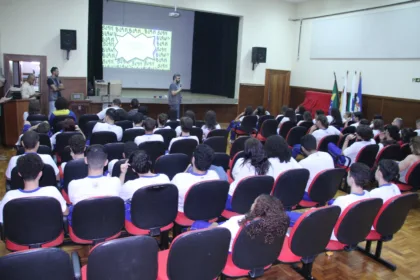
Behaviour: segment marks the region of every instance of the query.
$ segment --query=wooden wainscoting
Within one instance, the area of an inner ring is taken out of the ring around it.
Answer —
[[[239,96],[238,103],[237,114],[244,111],[244,109],[248,106],[252,106],[254,109],[258,106],[263,104],[264,98],[264,91],[265,87],[264,85],[256,84],[240,84]]]
[[[415,127],[415,121],[420,118],[420,100],[389,97],[366,94],[363,94],[363,103],[362,107],[365,118],[372,120],[375,114],[379,114],[383,116],[385,124],[390,124],[395,117],[401,117],[404,121],[405,127]],[[304,101],[306,91],[316,91],[330,93],[332,92],[329,90],[303,87],[291,86],[290,107],[295,108]]]
[[[85,77],[61,77],[60,75],[60,79],[66,89],[62,91],[62,96],[68,100],[71,100],[71,94],[74,93],[83,93],[85,97],[87,93],[87,78]]]

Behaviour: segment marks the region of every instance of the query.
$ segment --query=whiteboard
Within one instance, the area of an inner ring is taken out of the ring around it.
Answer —
[[[311,59],[407,59],[420,58],[420,6],[417,6],[398,10],[336,18],[327,20],[323,19],[313,21],[312,28]]]

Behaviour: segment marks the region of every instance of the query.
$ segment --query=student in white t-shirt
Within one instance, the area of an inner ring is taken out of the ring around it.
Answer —
[[[123,158],[121,159],[126,159],[127,162],[128,160],[132,154],[136,151],[138,151],[138,145],[131,141],[127,141],[129,142],[124,143],[124,150],[122,156]],[[108,164],[108,176],[111,177],[113,172],[114,166],[120,159],[113,159],[115,160],[111,160]]]
[[[144,130],[143,124],[144,116],[142,113],[135,113],[134,115],[130,117],[130,119],[133,123],[133,127],[131,128],[125,129],[128,130],[136,129],[140,129]]]
[[[84,159],[84,152],[86,148],[86,141],[85,137],[81,134],[77,134],[72,136],[69,140],[70,153],[72,157],[73,160],[82,159]],[[60,168],[61,179],[64,179],[64,172],[67,162],[66,162],[61,163],[59,170]]]
[[[96,123],[92,131],[92,133],[104,131],[109,131],[115,133],[118,141],[121,141],[123,135],[123,131],[121,127],[116,125],[115,126],[115,121],[117,118],[117,114],[115,109],[111,108],[109,108],[106,112],[106,117],[105,115],[104,123],[100,122]]]
[[[195,127],[195,123],[196,119],[195,114],[192,110],[188,110],[184,113],[183,117],[187,117],[191,118],[192,122],[193,120],[193,126],[191,127]],[[180,124],[179,126],[177,126],[175,130],[176,132],[177,137],[181,136],[182,132],[182,128]]]
[[[375,173],[375,178],[378,183],[378,188],[373,189],[370,193],[370,196],[380,198],[383,200],[383,203],[395,196],[402,194],[399,189],[396,185],[391,182],[396,180],[399,170],[398,164],[392,160],[385,159],[380,161],[377,169]]]
[[[39,181],[42,175],[42,170],[44,166],[43,161],[40,156],[34,153],[30,153],[22,156],[17,160],[17,168],[20,175],[23,179],[24,183],[24,189],[12,190],[6,193],[3,199],[0,203],[0,223],[3,223],[3,210],[6,204],[10,201],[14,199],[22,198],[27,197],[51,197],[56,199],[60,203],[61,209],[64,215],[68,215],[68,209],[66,203],[64,199],[55,186],[39,187]]]
[[[85,199],[96,197],[111,196],[119,196],[121,186],[119,178],[115,177],[107,177],[103,175],[103,168],[108,163],[106,151],[102,145],[92,145],[87,149],[85,161],[88,165],[88,177],[81,179],[71,181],[68,188],[70,202],[74,205]]]
[[[363,118],[363,116],[362,112],[354,112],[353,115],[353,120],[356,122],[350,126],[352,126],[356,127],[359,126],[360,122]]]
[[[121,109],[121,100],[119,99],[114,99],[112,102],[112,106],[110,107],[108,107],[99,112],[97,115],[99,119],[99,120],[103,120],[105,118],[106,114],[107,111],[112,108],[112,109],[116,110]]]
[[[284,117],[286,112],[289,108],[287,105],[283,105],[281,109],[281,113],[280,114],[276,116],[276,120],[277,119],[281,117]]]
[[[168,115],[164,113],[162,113],[158,115],[157,122],[157,128],[155,128],[153,132],[155,132],[161,129],[171,129],[171,127],[166,125],[166,124],[168,120]]]
[[[318,145],[322,138],[323,138],[330,135],[337,135],[342,136],[341,132],[336,128],[334,126],[330,126],[327,117],[324,115],[319,115],[316,120],[316,125],[312,126],[309,132],[309,134],[311,134],[315,137],[317,141],[317,145]]]
[[[413,132],[416,132],[419,137],[420,135],[420,119],[417,119],[416,122],[416,130]]]
[[[420,161],[420,136],[416,136],[410,139],[410,147],[412,154],[408,155],[405,159],[400,162],[399,163],[399,169],[400,173],[399,180],[400,182],[407,183],[405,178],[408,171],[414,163]]]
[[[155,120],[151,118],[147,118],[144,122],[145,132],[145,134],[141,136],[137,136],[135,139],[135,141],[136,145],[140,145],[141,143],[148,142],[156,142],[156,141],[160,142],[164,142],[163,136],[159,134],[153,134],[153,131],[156,125],[156,121]]]
[[[221,127],[219,123],[218,125],[216,118],[216,114],[214,111],[210,110],[208,111],[207,111],[204,118],[205,122],[205,126],[204,124],[201,128],[203,132],[203,139],[206,139],[209,132],[216,129],[221,129]]]
[[[210,146],[202,144],[197,146],[195,151],[191,162],[193,169],[191,173],[179,173],[172,178],[172,183],[177,187],[179,192],[178,201],[178,212],[184,212],[184,202],[185,196],[190,188],[195,184],[199,182],[213,180],[219,180],[218,174],[214,171],[209,169],[211,165],[214,158],[214,152]]]
[[[382,119],[374,119],[372,123],[372,131],[375,138],[379,134],[384,131],[384,123]]]
[[[170,142],[168,150],[170,151],[172,144],[177,141],[185,139],[193,139],[197,141],[197,145],[199,142],[198,136],[190,135],[190,131],[193,126],[193,121],[191,118],[187,117],[182,117],[180,122],[182,131],[180,136],[172,139]]]
[[[290,121],[296,123],[296,116],[295,112],[292,108],[288,108],[285,113],[284,117],[283,117],[278,126],[277,133],[278,134],[280,134],[280,130],[283,123]]]
[[[303,122],[312,122],[312,116],[310,112],[309,111],[305,111],[307,112],[304,112],[302,116],[304,118],[296,124],[298,125],[296,126],[300,126]]]
[[[301,148],[302,152],[306,155],[306,158],[298,162],[302,168],[306,168],[310,173],[307,185],[305,191],[303,199],[307,201],[311,201],[310,196],[309,198],[308,190],[313,180],[317,175],[319,173],[326,170],[335,168],[334,164],[333,159],[330,154],[325,152],[317,151],[317,146],[315,137],[309,134],[302,137],[301,142]]]
[[[22,144],[25,150],[25,154],[29,154],[32,153],[36,154],[39,147],[39,134],[32,130],[28,130],[30,131],[25,132],[22,138]],[[50,155],[42,154],[38,154],[44,163],[50,165],[54,169],[57,181],[60,179],[59,174],[59,170],[56,164]],[[12,171],[15,166],[17,161],[22,155],[18,155],[12,157],[9,162],[5,174],[7,179],[10,180],[11,178]]]
[[[268,137],[265,143],[264,147],[270,164],[269,169],[266,175],[272,176],[276,180],[279,175],[283,172],[291,169],[295,169],[302,168],[300,164],[291,156],[291,152],[284,138],[278,135],[273,135]]]

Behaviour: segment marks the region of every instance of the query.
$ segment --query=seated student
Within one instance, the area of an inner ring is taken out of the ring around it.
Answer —
[[[413,129],[409,128],[404,128],[400,130],[401,137],[401,141],[398,143],[401,145],[410,143],[411,139],[416,136],[417,136],[417,134]]]
[[[341,132],[336,128],[333,126],[329,125],[327,118],[325,115],[319,115],[316,120],[316,125],[312,126],[308,133],[313,135],[316,139],[318,145],[322,138],[326,136],[333,135],[337,135],[342,136]]]
[[[41,109],[39,100],[29,100],[28,109],[28,111],[23,113],[23,120],[26,121],[28,116],[34,115],[38,115],[41,114]]]
[[[370,198],[370,194],[368,191],[364,190],[369,182],[370,178],[370,170],[368,166],[362,163],[356,163],[351,165],[350,170],[347,177],[347,183],[351,189],[351,193],[347,195],[340,196],[328,204],[339,206],[341,210],[342,214],[348,206],[353,203],[365,199]],[[296,221],[304,213],[292,212],[287,212],[289,216],[291,221],[290,226],[293,226]],[[333,232],[331,236],[331,240],[338,240]]]
[[[171,127],[166,125],[166,124],[168,120],[168,115],[163,113],[162,113],[158,115],[157,122],[157,128],[154,129],[154,133],[155,132],[161,129],[171,129]]]
[[[246,116],[250,116],[253,114],[253,110],[252,106],[248,106],[243,110],[245,111],[241,113],[234,119],[236,120],[231,121],[228,127],[227,128],[228,134],[230,131],[230,142],[233,143],[234,139],[235,141],[236,136],[235,132],[231,129],[235,129],[238,128],[243,120]]]
[[[258,118],[265,115],[269,115],[271,114],[267,111],[265,109],[263,106],[258,106],[253,113],[254,116],[255,114]]]
[[[129,120],[129,118],[128,114],[124,109],[120,108],[116,110],[116,117],[117,115],[116,121],[122,121]]]
[[[121,127],[114,124],[117,117],[116,114],[116,110],[112,108],[111,108],[106,111],[106,115],[103,123],[100,122],[96,123],[92,131],[92,133],[104,131],[109,131],[115,133],[118,141],[121,141],[123,135],[123,131]]]
[[[81,134],[75,134],[77,135],[73,135],[69,140],[69,142],[70,152],[73,160],[80,159],[84,159],[84,152],[86,148],[86,141],[85,137]],[[61,176],[63,179],[64,171],[65,167],[67,163],[63,162],[60,167],[62,176]]]
[[[130,104],[130,108],[131,108],[129,112],[128,113],[128,117],[131,118],[138,113],[139,103],[138,99],[135,98],[131,100]]]
[[[316,124],[317,118],[319,116],[324,115],[325,117],[325,112],[322,110],[316,110],[315,114],[315,118],[313,119],[313,123]]]
[[[219,166],[211,165],[209,169],[215,171],[219,177],[220,180],[228,181],[228,177],[223,167]],[[187,168],[185,172],[193,174],[193,166],[190,164]],[[214,150],[211,148],[212,149],[207,152],[211,153],[211,157],[214,158]]]
[[[136,191],[141,188],[157,184],[165,184],[170,183],[169,178],[164,174],[154,174],[151,169],[152,165],[150,158],[145,151],[141,150],[139,151],[135,151],[130,157],[129,161],[126,163],[121,165],[120,181],[122,185],[119,196],[125,201],[130,200],[135,192]],[[132,168],[133,171],[138,174],[139,178],[134,180],[128,181],[125,184],[125,177],[128,168]]]
[[[413,164],[419,161],[420,161],[420,136],[416,136],[412,138],[411,137],[410,146],[410,147],[412,154],[408,155],[405,159],[400,162],[399,163],[399,170],[400,174],[399,179],[400,182],[407,183],[405,179],[406,174]]]
[[[309,111],[305,111],[302,116],[303,116],[303,119],[297,123],[297,125],[298,127],[301,123],[306,122],[312,122],[312,116],[310,112]]]
[[[198,136],[190,135],[190,131],[193,126],[193,121],[191,118],[187,117],[182,117],[184,118],[181,118],[180,126],[182,131],[180,137],[173,138],[170,142],[168,150],[170,151],[172,144],[177,141],[184,139],[193,139],[197,141],[197,143],[199,143],[199,139],[196,137]]]
[[[124,143],[124,151],[122,155],[123,158],[122,159],[126,159],[127,162],[128,160],[132,154],[136,151],[138,151],[138,145],[131,141],[129,141]],[[108,176],[112,176],[113,171],[115,163],[117,163],[120,159],[113,159],[115,160],[111,160],[108,164]]]
[[[353,115],[353,120],[356,122],[350,126],[352,126],[356,127],[359,126],[360,122],[360,120],[364,119],[363,118],[363,116],[362,112],[354,112]]]
[[[193,126],[191,127],[195,127],[195,113],[191,110],[189,110],[185,112],[183,117],[189,117],[193,122]],[[177,126],[175,130],[176,132],[177,137],[181,136],[182,131],[181,126],[180,124],[179,126]]]
[[[190,188],[195,184],[199,182],[213,180],[219,180],[218,174],[214,171],[209,169],[214,158],[214,152],[209,146],[204,144],[199,144],[196,148],[191,162],[193,169],[191,173],[179,173],[172,178],[172,183],[177,187],[179,192],[178,201],[178,212],[184,212],[184,199],[186,194]]]
[[[39,135],[35,131],[31,130],[26,132],[25,132],[22,138],[22,144],[24,148],[26,154],[32,153],[36,154],[39,147]],[[42,154],[38,154],[44,163],[50,165],[54,170],[58,181],[59,179],[59,172],[58,168],[56,164],[50,155]],[[8,164],[7,169],[5,173],[7,179],[10,180],[12,171],[15,166],[17,161],[22,155],[16,155],[11,158]]]
[[[218,125],[216,118],[216,114],[214,111],[210,110],[206,112],[204,119],[205,123],[201,128],[203,131],[203,139],[206,139],[209,132],[216,129],[221,129],[221,127],[219,123]]]
[[[330,125],[334,125],[336,127],[342,128],[344,125],[340,110],[337,108],[332,108],[330,114],[332,118],[332,121],[329,122]],[[328,119],[328,116],[327,117]]]
[[[85,137],[82,131],[75,123],[73,119],[69,118],[67,119],[65,119],[62,123],[62,129],[51,136],[50,139],[51,143],[53,148],[55,148],[56,143],[56,139],[58,135],[64,132],[78,132],[84,137]]]
[[[287,105],[283,105],[281,109],[281,113],[275,117],[277,118],[275,119],[278,119],[280,117],[284,117],[284,116],[286,112],[289,108]],[[296,111],[298,110],[297,108]]]
[[[88,176],[85,178],[71,181],[68,187],[68,193],[70,202],[74,205],[85,199],[103,196],[119,196],[121,186],[119,178],[115,177],[107,177],[103,175],[103,168],[108,163],[106,151],[102,145],[93,145],[87,148],[85,161],[88,166]]]
[[[58,97],[56,101],[55,102],[55,106],[56,110],[53,112],[52,113],[49,118],[49,122],[52,127],[53,123],[53,119],[54,120],[56,116],[67,116],[72,117],[77,123],[77,118],[74,112],[68,109],[69,106],[67,101],[66,99],[62,97]]]
[[[139,145],[142,143],[146,142],[150,142],[155,141],[164,142],[163,136],[159,134],[154,134],[153,131],[156,125],[156,121],[153,119],[149,117],[144,122],[145,134],[141,136],[137,136],[134,141],[137,144],[135,145]]]
[[[130,117],[130,119],[133,123],[133,127],[131,128],[126,129],[126,130],[137,129],[142,129],[144,130],[143,124],[144,116],[142,113],[136,113]]]
[[[289,226],[289,218],[284,209],[283,205],[280,200],[275,197],[266,194],[262,194],[256,198],[249,211],[249,212],[244,215],[235,216],[220,224],[203,221],[197,221],[191,226],[191,230],[203,229],[210,227],[217,227],[215,226],[226,228],[231,232],[231,239],[229,248],[229,252],[232,252],[233,244],[236,237],[241,227],[256,219],[261,219],[261,228],[250,228],[248,233],[251,238],[256,237],[262,229],[265,235],[264,243],[269,244],[273,243],[275,237],[280,237],[285,235]]]
[[[42,171],[44,166],[44,163],[40,156],[34,153],[30,153],[22,156],[17,160],[17,169],[19,174],[22,178],[24,182],[24,190],[20,189],[8,191],[0,203],[0,223],[3,223],[3,210],[6,203],[14,199],[22,198],[27,197],[53,197],[60,203],[63,214],[67,216],[68,212],[66,203],[64,199],[58,190],[55,186],[51,186],[39,187],[39,181],[42,175]]]
[[[401,141],[401,139],[398,127],[397,127],[393,125],[389,125],[385,127],[385,131],[379,134],[380,143],[379,144],[379,151],[380,151],[385,147],[389,145],[396,144],[398,144],[399,141]]]
[[[300,161],[299,160],[299,164],[302,168],[306,168],[310,173],[309,179],[306,187],[305,192],[303,199],[309,201],[311,201],[308,194],[308,190],[313,180],[317,175],[319,173],[325,170],[335,168],[334,164],[333,159],[330,154],[321,151],[317,151],[317,143],[315,137],[309,134],[302,137],[301,142],[301,149],[306,158]]]
[[[399,189],[396,185],[391,182],[396,180],[397,176],[399,173],[399,168],[397,163],[392,160],[386,159],[380,161],[378,165],[377,169],[375,173],[375,178],[378,183],[378,187],[370,191],[370,196],[373,198],[381,198],[384,204],[388,200],[397,195],[400,195],[401,193]]]
[[[280,129],[283,123],[288,122],[286,121],[291,121],[295,123],[296,123],[296,116],[294,110],[290,108],[289,107],[286,111],[284,116],[280,122],[277,129],[277,134],[280,134]]]
[[[168,118],[169,120],[167,121],[173,121],[171,122],[180,121],[177,116],[178,112],[177,114],[178,111],[174,109],[170,109],[168,113]]]
[[[295,112],[297,117],[298,115],[302,116],[303,116],[303,115],[306,110],[306,108],[304,106],[300,105],[296,108]]]
[[[392,125],[397,126],[399,129],[400,131],[403,127],[403,119],[398,117],[394,119],[392,123]]]
[[[356,158],[361,149],[367,145],[376,144],[376,142],[373,138],[373,133],[371,128],[367,125],[359,125],[356,129],[356,134],[348,135],[345,140],[341,149],[333,143],[329,143],[328,146],[329,152],[335,156],[337,156],[340,164],[344,165],[353,164],[356,160]],[[349,142],[356,139],[356,142],[349,146]],[[341,155],[349,157],[351,161],[349,163],[347,158],[341,156]]]
[[[384,131],[384,123],[382,119],[374,119],[372,122],[372,131],[375,138],[379,134]]]
[[[24,126],[22,130],[22,134],[19,136],[18,140],[15,145],[17,146],[21,146],[21,141],[23,134],[27,131],[32,130],[38,133],[46,134],[50,137],[52,136],[51,132],[51,128],[49,122],[47,121],[45,121],[36,125],[32,126],[31,126],[30,122],[26,121],[24,122]]]
[[[99,112],[97,115],[99,119],[99,120],[103,120],[105,118],[106,114],[107,111],[112,108],[112,109],[117,110],[121,108],[121,100],[119,99],[114,99],[112,102],[112,106],[110,107],[108,107]]]
[[[416,129],[415,131],[419,137],[420,135],[420,119],[416,120]]]
[[[291,156],[291,152],[284,138],[278,135],[274,135],[269,137],[268,137],[265,143],[264,148],[266,152],[270,166],[268,171],[266,175],[272,176],[276,180],[279,175],[283,172],[292,169],[302,168],[296,160]]]

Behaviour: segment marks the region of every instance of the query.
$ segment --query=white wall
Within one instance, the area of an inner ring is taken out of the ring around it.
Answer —
[[[338,84],[340,89],[342,88],[345,74],[348,69],[351,72],[358,71],[362,71],[363,81],[363,92],[369,94],[374,95],[415,99],[419,99],[420,84],[411,82],[413,77],[420,77],[420,59],[388,60],[381,59],[373,60],[332,60],[328,59],[320,60],[311,60],[310,57],[312,26],[313,20],[303,21],[300,50],[300,59],[297,60],[297,34],[293,54],[294,63],[292,68],[291,85],[298,86],[319,88],[331,90],[333,85],[333,71],[337,73]],[[388,4],[402,2],[394,0],[384,0],[380,1],[372,0],[338,0],[334,1],[322,0],[312,0],[307,2],[299,4],[297,8],[297,18],[308,17],[359,9]],[[364,13],[375,13],[410,7],[410,6],[419,5],[419,3],[372,11]],[[295,22],[295,29],[296,35],[299,31],[299,23]],[[349,78],[348,88],[350,87],[351,75]],[[331,40],[340,40],[340,38],[331,38]],[[346,17],[350,15],[342,15],[342,17]]]
[[[54,66],[59,67],[61,76],[80,77],[87,77],[87,71],[88,5],[88,0],[0,0],[0,68],[3,68],[3,53],[16,54],[47,55],[47,70]],[[77,30],[77,50],[70,52],[70,60],[67,61],[65,51],[60,49],[60,29],[70,29]]]

